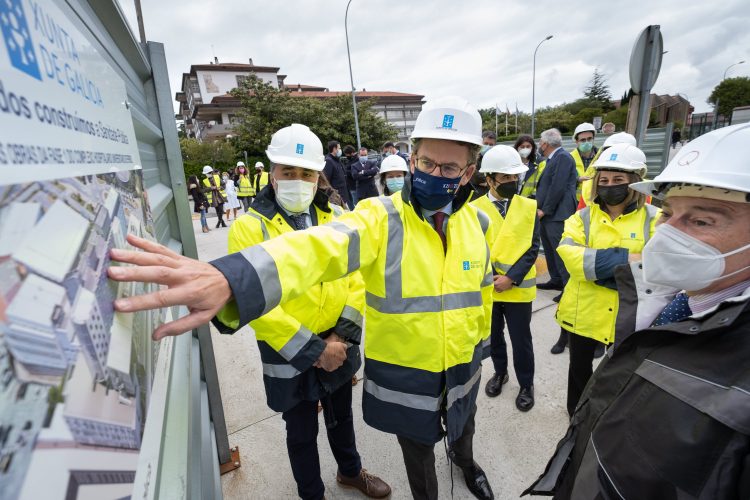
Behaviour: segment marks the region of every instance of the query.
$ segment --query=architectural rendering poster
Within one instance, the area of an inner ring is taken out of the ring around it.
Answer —
[[[145,286],[110,282],[106,275],[111,247],[125,248],[128,233],[153,239],[154,231],[139,163],[138,149],[123,81],[53,0],[1,0],[0,5],[0,271],[0,499],[25,499],[130,498],[149,406],[159,346],[150,340],[151,331],[164,319],[161,313],[118,314],[111,305],[115,298],[146,292]]]

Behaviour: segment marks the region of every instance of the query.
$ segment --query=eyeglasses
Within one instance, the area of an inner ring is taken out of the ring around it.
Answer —
[[[468,164],[463,168],[455,163],[438,163],[427,158],[417,157],[416,159],[418,169],[426,173],[432,173],[436,168],[439,169],[440,175],[447,178],[456,178],[461,176],[465,172],[469,165]]]

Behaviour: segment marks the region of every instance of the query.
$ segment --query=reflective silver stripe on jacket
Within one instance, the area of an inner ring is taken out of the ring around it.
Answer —
[[[475,372],[466,383],[456,386],[450,389],[447,394],[447,403],[446,407],[449,409],[456,401],[469,395],[474,386],[478,383],[481,377],[481,364],[479,364]]]
[[[442,398],[408,393],[393,390],[382,387],[369,379],[364,380],[364,391],[376,398],[387,403],[397,404],[406,407],[418,410],[431,411],[435,412],[440,409]]]
[[[261,245],[256,245],[251,247],[244,249],[239,252],[248,262],[251,265],[258,275],[259,280],[262,285],[262,291],[265,301],[265,306],[261,315],[266,314],[280,303],[282,292],[279,273],[276,263],[270,254]]]
[[[361,328],[363,325],[363,317],[361,313],[356,309],[350,306],[345,305],[339,318],[347,319]]]
[[[289,364],[275,364],[263,363],[263,374],[266,376],[275,378],[290,379],[302,373]]]
[[[254,212],[248,211],[246,214],[256,219],[260,222],[260,225],[263,237],[263,241],[268,241],[270,238],[265,222],[262,217],[258,214]]]
[[[288,361],[292,360],[304,347],[313,335],[313,333],[302,325],[298,330],[278,352],[283,357]]]
[[[360,236],[357,230],[337,221],[334,221],[324,225],[344,234],[348,237],[349,241],[347,248],[347,254],[348,258],[347,263],[347,275],[359,269],[360,265]]]
[[[378,198],[383,204],[386,210],[388,221],[388,239],[386,249],[385,278],[385,297],[380,297],[370,293],[366,293],[366,304],[382,313],[393,314],[436,312],[473,307],[479,307],[483,305],[483,299],[480,291],[458,292],[434,296],[403,297],[403,289],[401,264],[403,248],[403,223],[391,199],[387,197]],[[483,212],[478,218],[482,227],[485,232],[489,224],[489,219]],[[485,286],[491,285],[492,279],[491,275],[485,275],[480,285]],[[489,262],[489,248],[485,243],[487,254],[486,266]]]
[[[590,228],[590,213],[591,211],[589,206],[585,207],[578,212],[583,224],[584,233],[585,237],[585,246],[589,246]]]

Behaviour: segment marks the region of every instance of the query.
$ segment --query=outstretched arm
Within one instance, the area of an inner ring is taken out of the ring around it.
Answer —
[[[187,306],[191,314],[159,327],[154,333],[154,339],[159,340],[165,336],[183,333],[210,321],[236,295],[244,300],[231,302],[237,308],[239,324],[245,324],[263,315],[281,303],[298,296],[317,283],[335,280],[375,261],[380,247],[378,226],[379,212],[369,205],[359,210],[346,214],[332,223],[302,231],[291,232],[242,251],[216,260],[209,264],[182,256],[161,245],[131,236],[127,240],[144,253],[112,249],[112,260],[136,265],[132,267],[110,267],[108,276],[116,281],[132,281],[157,283],[169,287],[150,294],[120,299],[115,302],[116,310],[131,312],[180,305]]]

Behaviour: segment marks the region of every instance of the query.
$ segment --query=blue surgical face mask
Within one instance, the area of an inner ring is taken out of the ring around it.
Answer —
[[[402,190],[404,183],[404,177],[394,177],[386,179],[386,187],[388,188],[389,192],[394,193]]]
[[[422,208],[429,210],[437,210],[451,203],[455,197],[463,175],[456,178],[449,178],[431,175],[415,169],[412,178],[412,189],[417,200]]]
[[[342,150],[340,149],[338,149],[336,153],[336,157],[341,157],[342,155]]]
[[[360,155],[359,157],[360,161],[364,162],[367,161],[368,157],[367,155]]]

